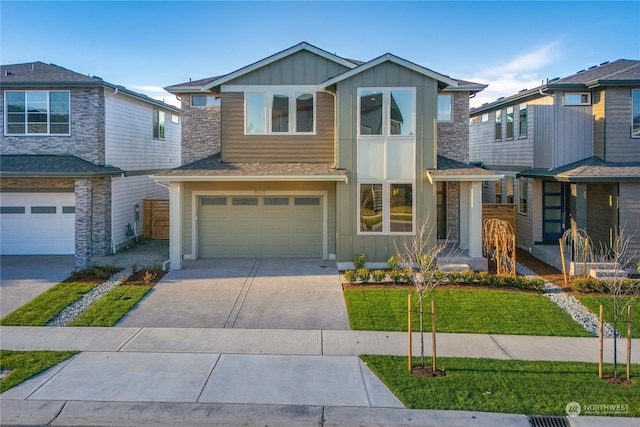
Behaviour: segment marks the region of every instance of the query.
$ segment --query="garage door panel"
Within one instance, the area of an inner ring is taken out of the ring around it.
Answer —
[[[297,196],[266,196],[252,197],[230,196],[227,200],[233,201],[225,205],[207,206],[199,205],[199,257],[204,258],[229,257],[292,257],[323,258],[323,213],[319,197]]]

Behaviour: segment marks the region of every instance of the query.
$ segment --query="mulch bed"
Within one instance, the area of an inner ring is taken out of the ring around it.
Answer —
[[[145,286],[152,287],[164,277],[169,271],[162,271],[155,273],[154,271],[154,276],[149,280],[145,281],[145,273],[148,271],[143,269],[138,271],[128,278],[123,284],[131,286]]]
[[[420,366],[416,367],[413,367],[411,371],[413,375],[425,378],[431,378],[442,377],[446,375],[445,371],[439,369],[433,370],[432,366]]]
[[[91,269],[87,269],[79,271],[72,273],[70,277],[64,280],[62,283],[76,283],[78,282],[94,284],[98,285],[103,283],[123,269],[121,268],[111,271],[104,270],[98,267],[103,274],[101,272],[100,277],[96,276],[95,271],[91,271]]]

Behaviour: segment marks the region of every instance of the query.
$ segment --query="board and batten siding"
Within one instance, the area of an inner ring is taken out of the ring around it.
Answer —
[[[136,233],[141,239],[143,232],[143,199],[168,199],[169,196],[168,189],[158,184],[147,176],[114,177],[111,182],[112,188],[112,213],[111,217],[112,225],[112,240],[113,244],[116,249],[128,241],[127,230],[127,225],[135,226]],[[140,209],[138,222],[134,221],[134,204],[138,204]]]
[[[337,241],[338,261],[351,261],[359,254],[364,253],[368,261],[384,262],[402,247],[404,241],[413,237],[401,235],[358,235],[358,220],[357,216],[359,201],[357,169],[357,104],[358,100],[357,89],[361,87],[416,87],[416,186],[415,190],[416,208],[416,223],[420,224],[426,217],[436,225],[436,188],[423,175],[424,170],[436,166],[436,113],[438,85],[435,80],[390,62],[385,62],[377,66],[362,72],[337,84],[338,148],[336,155],[337,167],[350,170],[349,183],[337,185],[336,201],[338,220]],[[432,238],[435,242],[435,232]]]
[[[126,171],[164,169],[180,166],[180,123],[173,123],[171,115],[176,114],[165,110],[165,139],[153,139],[153,110],[158,108],[123,95],[105,96],[105,142],[106,164],[118,167]]]
[[[592,105],[584,106],[567,106],[563,105],[563,92],[556,95],[556,102],[554,106],[555,120],[555,131],[551,163],[549,167],[555,168],[584,159],[593,155],[593,116]]]
[[[625,235],[632,235],[629,247],[630,251],[640,251],[640,219],[640,182],[619,182],[619,226],[621,231],[624,231]]]
[[[520,186],[520,179],[514,179],[514,202],[516,206],[516,238],[517,246],[526,250],[534,244],[534,205],[534,192],[535,194],[534,180],[530,179],[527,179],[527,208],[526,213],[519,213],[519,203],[521,187]]]
[[[185,183],[182,191],[183,235],[183,253],[187,256],[192,256],[192,249],[193,237],[192,228],[194,219],[192,215],[193,208],[192,203],[193,192],[237,192],[252,192],[259,196],[269,195],[270,193],[285,192],[304,194],[313,191],[327,191],[327,245],[329,257],[336,254],[336,186],[342,186],[342,183],[326,182],[266,182],[201,182]]]
[[[327,93],[316,92],[316,135],[244,135],[244,93],[238,92],[222,92],[221,97],[221,110],[222,160],[226,162],[263,162],[267,163],[290,162],[303,162],[334,163],[334,123],[335,117],[333,96]]]
[[[238,77],[226,83],[233,85],[311,85],[320,83],[338,75],[349,69],[344,66],[322,57],[308,51],[302,50],[258,69]]]
[[[631,88],[606,87],[605,112],[605,124],[604,159],[608,162],[635,162],[640,161],[640,139],[636,138],[631,138],[631,108],[632,104],[631,99]]]
[[[605,159],[605,129],[606,131],[605,118],[606,92],[604,89],[597,89],[593,91],[592,97],[593,125],[594,129],[593,140],[593,155],[601,159]]]

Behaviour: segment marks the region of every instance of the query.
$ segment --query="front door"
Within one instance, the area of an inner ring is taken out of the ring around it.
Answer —
[[[543,181],[543,240],[546,242],[557,242],[562,236],[565,228],[564,219],[565,206],[564,187],[561,182],[551,181]]]

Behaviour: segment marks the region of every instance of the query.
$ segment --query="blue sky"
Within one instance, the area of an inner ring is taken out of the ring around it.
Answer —
[[[1,0],[0,5],[0,63],[7,64],[40,61],[56,64],[81,73],[99,76],[107,80],[170,102],[174,96],[162,91],[162,87],[195,79],[225,74],[303,41],[344,57],[367,61],[388,52],[452,77],[490,84],[472,102],[476,105],[538,85],[545,79],[569,75],[593,65],[622,58],[640,59],[640,1],[447,1],[376,2],[358,1],[341,2],[203,1],[47,1],[43,2]]]

